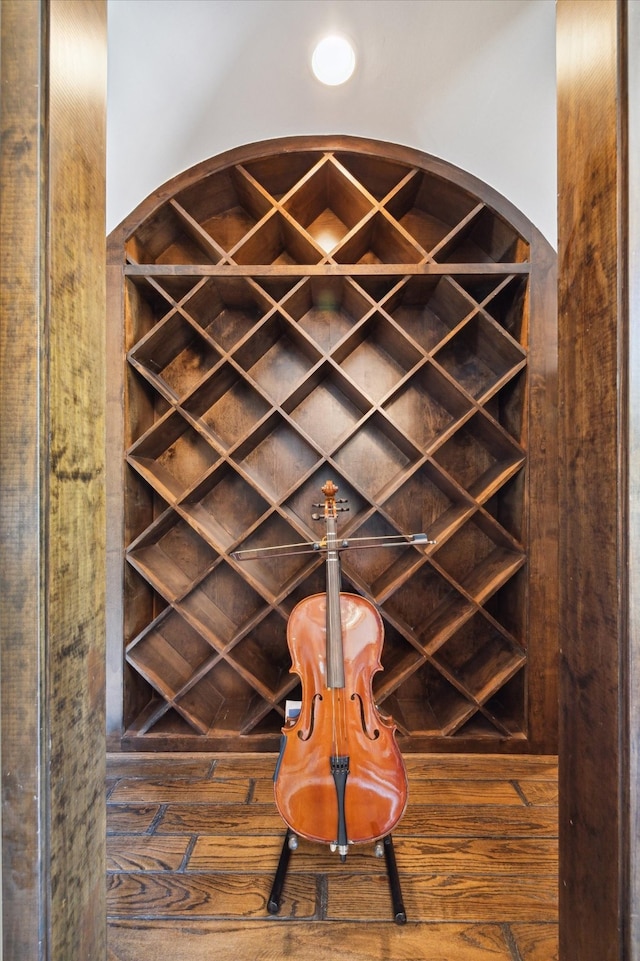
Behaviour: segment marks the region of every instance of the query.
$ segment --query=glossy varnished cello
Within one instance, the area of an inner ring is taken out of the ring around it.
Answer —
[[[326,550],[326,593],[313,595],[299,602],[289,617],[288,642],[292,660],[292,671],[300,676],[302,688],[301,713],[283,727],[283,743],[274,781],[275,799],[278,810],[290,831],[307,839],[327,843],[344,859],[350,844],[372,841],[388,836],[404,813],[407,801],[407,781],[404,763],[396,739],[396,724],[375,707],[372,690],[372,678],[382,667],[380,659],[384,637],[381,618],[374,605],[361,596],[341,591],[340,548],[337,533],[337,487],[329,480],[322,489],[325,499],[323,509],[326,532],[321,548]]]

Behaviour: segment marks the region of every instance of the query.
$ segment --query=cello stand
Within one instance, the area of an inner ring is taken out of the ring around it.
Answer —
[[[403,901],[392,836],[390,833],[384,839],[383,844],[389,885],[392,901],[394,915],[394,919],[397,924],[405,924],[407,919]]]
[[[407,919],[403,900],[392,837],[390,833],[380,842],[376,846],[376,856],[384,855],[386,864],[389,887],[392,901],[394,919],[395,923],[400,925],[406,923]],[[283,889],[291,852],[297,848],[297,836],[288,828],[283,844],[267,905],[268,912],[273,915],[278,914]]]

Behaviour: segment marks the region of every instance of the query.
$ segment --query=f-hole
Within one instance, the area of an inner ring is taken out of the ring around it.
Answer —
[[[375,728],[371,734],[367,727],[363,701],[359,694],[356,692],[351,695],[351,700],[355,702],[356,698],[360,708],[361,727],[366,737],[372,741],[378,739],[380,734],[379,729]]]
[[[313,733],[315,722],[316,701],[318,700],[322,701],[322,696],[320,693],[316,693],[312,700],[310,712],[310,720],[308,732],[300,731],[298,733],[299,740],[305,741],[309,740]]]

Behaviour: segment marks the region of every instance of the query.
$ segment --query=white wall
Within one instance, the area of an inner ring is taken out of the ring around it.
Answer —
[[[430,153],[461,167],[497,189],[535,223],[554,246],[556,239],[556,153],[555,0],[109,0],[109,73],[107,187],[107,224],[110,231],[158,186],[194,164],[236,146],[275,137],[300,134],[351,134],[404,144]],[[327,32],[344,31],[356,45],[359,61],[354,77],[342,87],[322,87],[311,74],[309,60],[314,43]]]

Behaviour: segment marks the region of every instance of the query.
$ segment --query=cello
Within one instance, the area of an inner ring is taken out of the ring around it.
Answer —
[[[291,672],[300,675],[302,690],[301,710],[297,718],[286,721],[282,731],[282,745],[274,779],[275,804],[290,832],[313,841],[328,843],[344,862],[350,844],[373,841],[388,836],[405,811],[407,800],[407,777],[403,759],[397,744],[395,722],[377,709],[373,699],[372,678],[382,667],[380,659],[384,637],[382,619],[373,604],[361,596],[341,591],[340,544],[337,534],[337,512],[349,508],[337,507],[337,488],[330,480],[321,488],[325,498],[323,508],[326,531],[321,547],[326,551],[326,593],[309,596],[298,603],[289,617],[287,636],[292,662]]]

